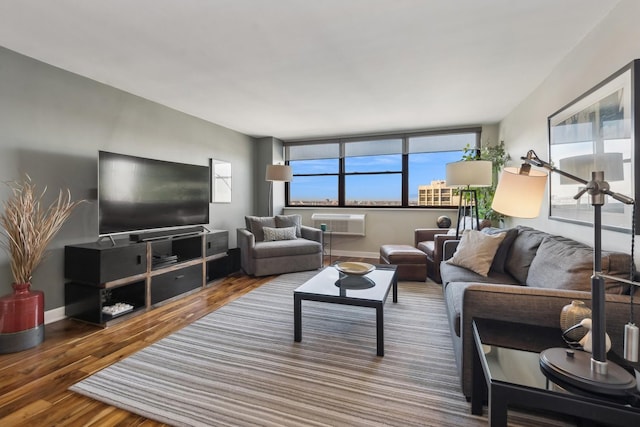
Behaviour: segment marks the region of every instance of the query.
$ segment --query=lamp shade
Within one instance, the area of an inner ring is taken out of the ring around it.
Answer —
[[[524,174],[520,174],[520,169],[512,167],[505,167],[502,173],[495,192],[491,208],[495,211],[508,216],[522,218],[533,218],[538,217],[545,190],[547,175],[546,173],[534,170],[530,170],[528,175]]]
[[[292,168],[287,165],[276,165],[272,164],[266,167],[265,181],[276,181],[289,182],[293,180]]]
[[[492,162],[485,160],[476,160],[472,161],[459,161],[446,164],[446,183],[447,187],[464,187],[468,186],[477,187],[486,187],[492,185]]]

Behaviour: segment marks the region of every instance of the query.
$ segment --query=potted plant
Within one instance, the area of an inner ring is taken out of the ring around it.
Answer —
[[[498,144],[494,145],[485,145],[479,150],[468,145],[463,150],[463,160],[488,160],[492,162],[492,185],[488,187],[480,187],[476,189],[478,208],[478,214],[480,218],[489,219],[494,225],[498,225],[505,216],[492,210],[491,206],[497,185],[499,173],[505,165],[511,159],[505,149],[504,140]]]
[[[35,346],[41,342],[44,337],[43,319],[44,315],[44,297],[42,291],[30,291],[32,274],[44,257],[46,248],[74,210],[82,201],[72,201],[70,191],[60,191],[57,198],[47,207],[43,200],[46,189],[39,193],[28,175],[23,181],[7,183],[11,191],[8,198],[3,204],[3,209],[0,215],[0,225],[3,229],[0,244],[8,254],[10,259],[10,266],[14,281],[12,285],[14,290],[13,294],[0,298],[0,336],[7,334],[3,339],[4,345],[0,353],[18,351]]]

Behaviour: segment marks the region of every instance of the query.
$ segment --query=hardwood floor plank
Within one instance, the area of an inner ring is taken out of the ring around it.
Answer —
[[[88,376],[144,348],[247,293],[272,280],[276,276],[252,277],[236,273],[200,291],[178,299],[109,327],[105,328],[70,319],[65,319],[45,326],[45,341],[37,347],[18,353],[0,355],[0,426],[6,426],[136,426],[153,427],[166,425],[105,404],[67,390],[70,386]],[[334,257],[334,261],[358,261],[374,263],[378,260],[357,258],[340,259]]]

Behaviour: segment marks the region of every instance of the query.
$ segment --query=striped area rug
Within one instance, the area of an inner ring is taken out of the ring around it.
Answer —
[[[293,290],[315,273],[305,272],[283,275],[158,342],[72,386],[71,390],[158,421],[180,426],[487,426],[487,416],[471,416],[469,404],[460,391],[440,286],[432,283],[400,282],[399,300],[396,305],[389,298],[385,306],[385,357],[376,357],[375,309],[303,301],[302,343],[293,342]],[[510,412],[510,426],[563,425],[525,414]]]

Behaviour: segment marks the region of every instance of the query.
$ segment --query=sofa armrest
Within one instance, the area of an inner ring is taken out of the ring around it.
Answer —
[[[451,240],[447,240],[443,242],[442,247],[443,245],[442,254],[442,261],[445,261],[451,258],[455,252],[460,241],[460,240],[453,239]]]
[[[421,228],[414,230],[414,246],[417,247],[418,243],[426,241],[435,241],[435,235],[446,234],[449,229],[437,228]]]
[[[449,258],[444,258],[445,253],[444,250],[444,246],[445,242],[454,240],[458,241],[454,235],[436,234],[434,237],[434,259],[438,262]],[[453,252],[449,255],[452,256]],[[457,247],[457,243],[455,246]],[[455,251],[455,249],[452,250]]]
[[[516,322],[525,324],[538,325],[557,328],[560,335],[560,315],[562,308],[573,300],[581,300],[591,306],[591,293],[578,291],[506,285],[472,284],[465,289],[463,296],[461,315],[462,362],[461,367],[462,388],[465,395],[470,397],[471,389],[473,350],[473,341],[472,322],[474,317]],[[624,325],[629,319],[629,296],[607,294],[606,312],[607,332],[610,336],[613,344],[612,348],[618,355],[622,354],[623,344]],[[640,313],[635,313],[636,323],[640,321]]]
[[[251,256],[252,250],[255,246],[255,235],[245,228],[237,228],[237,245],[240,250],[241,256],[241,266],[245,273],[250,274],[254,273],[252,258]]]
[[[301,237],[310,240],[315,241],[321,244],[323,243],[323,233],[321,229],[316,228],[302,225],[301,228]]]

